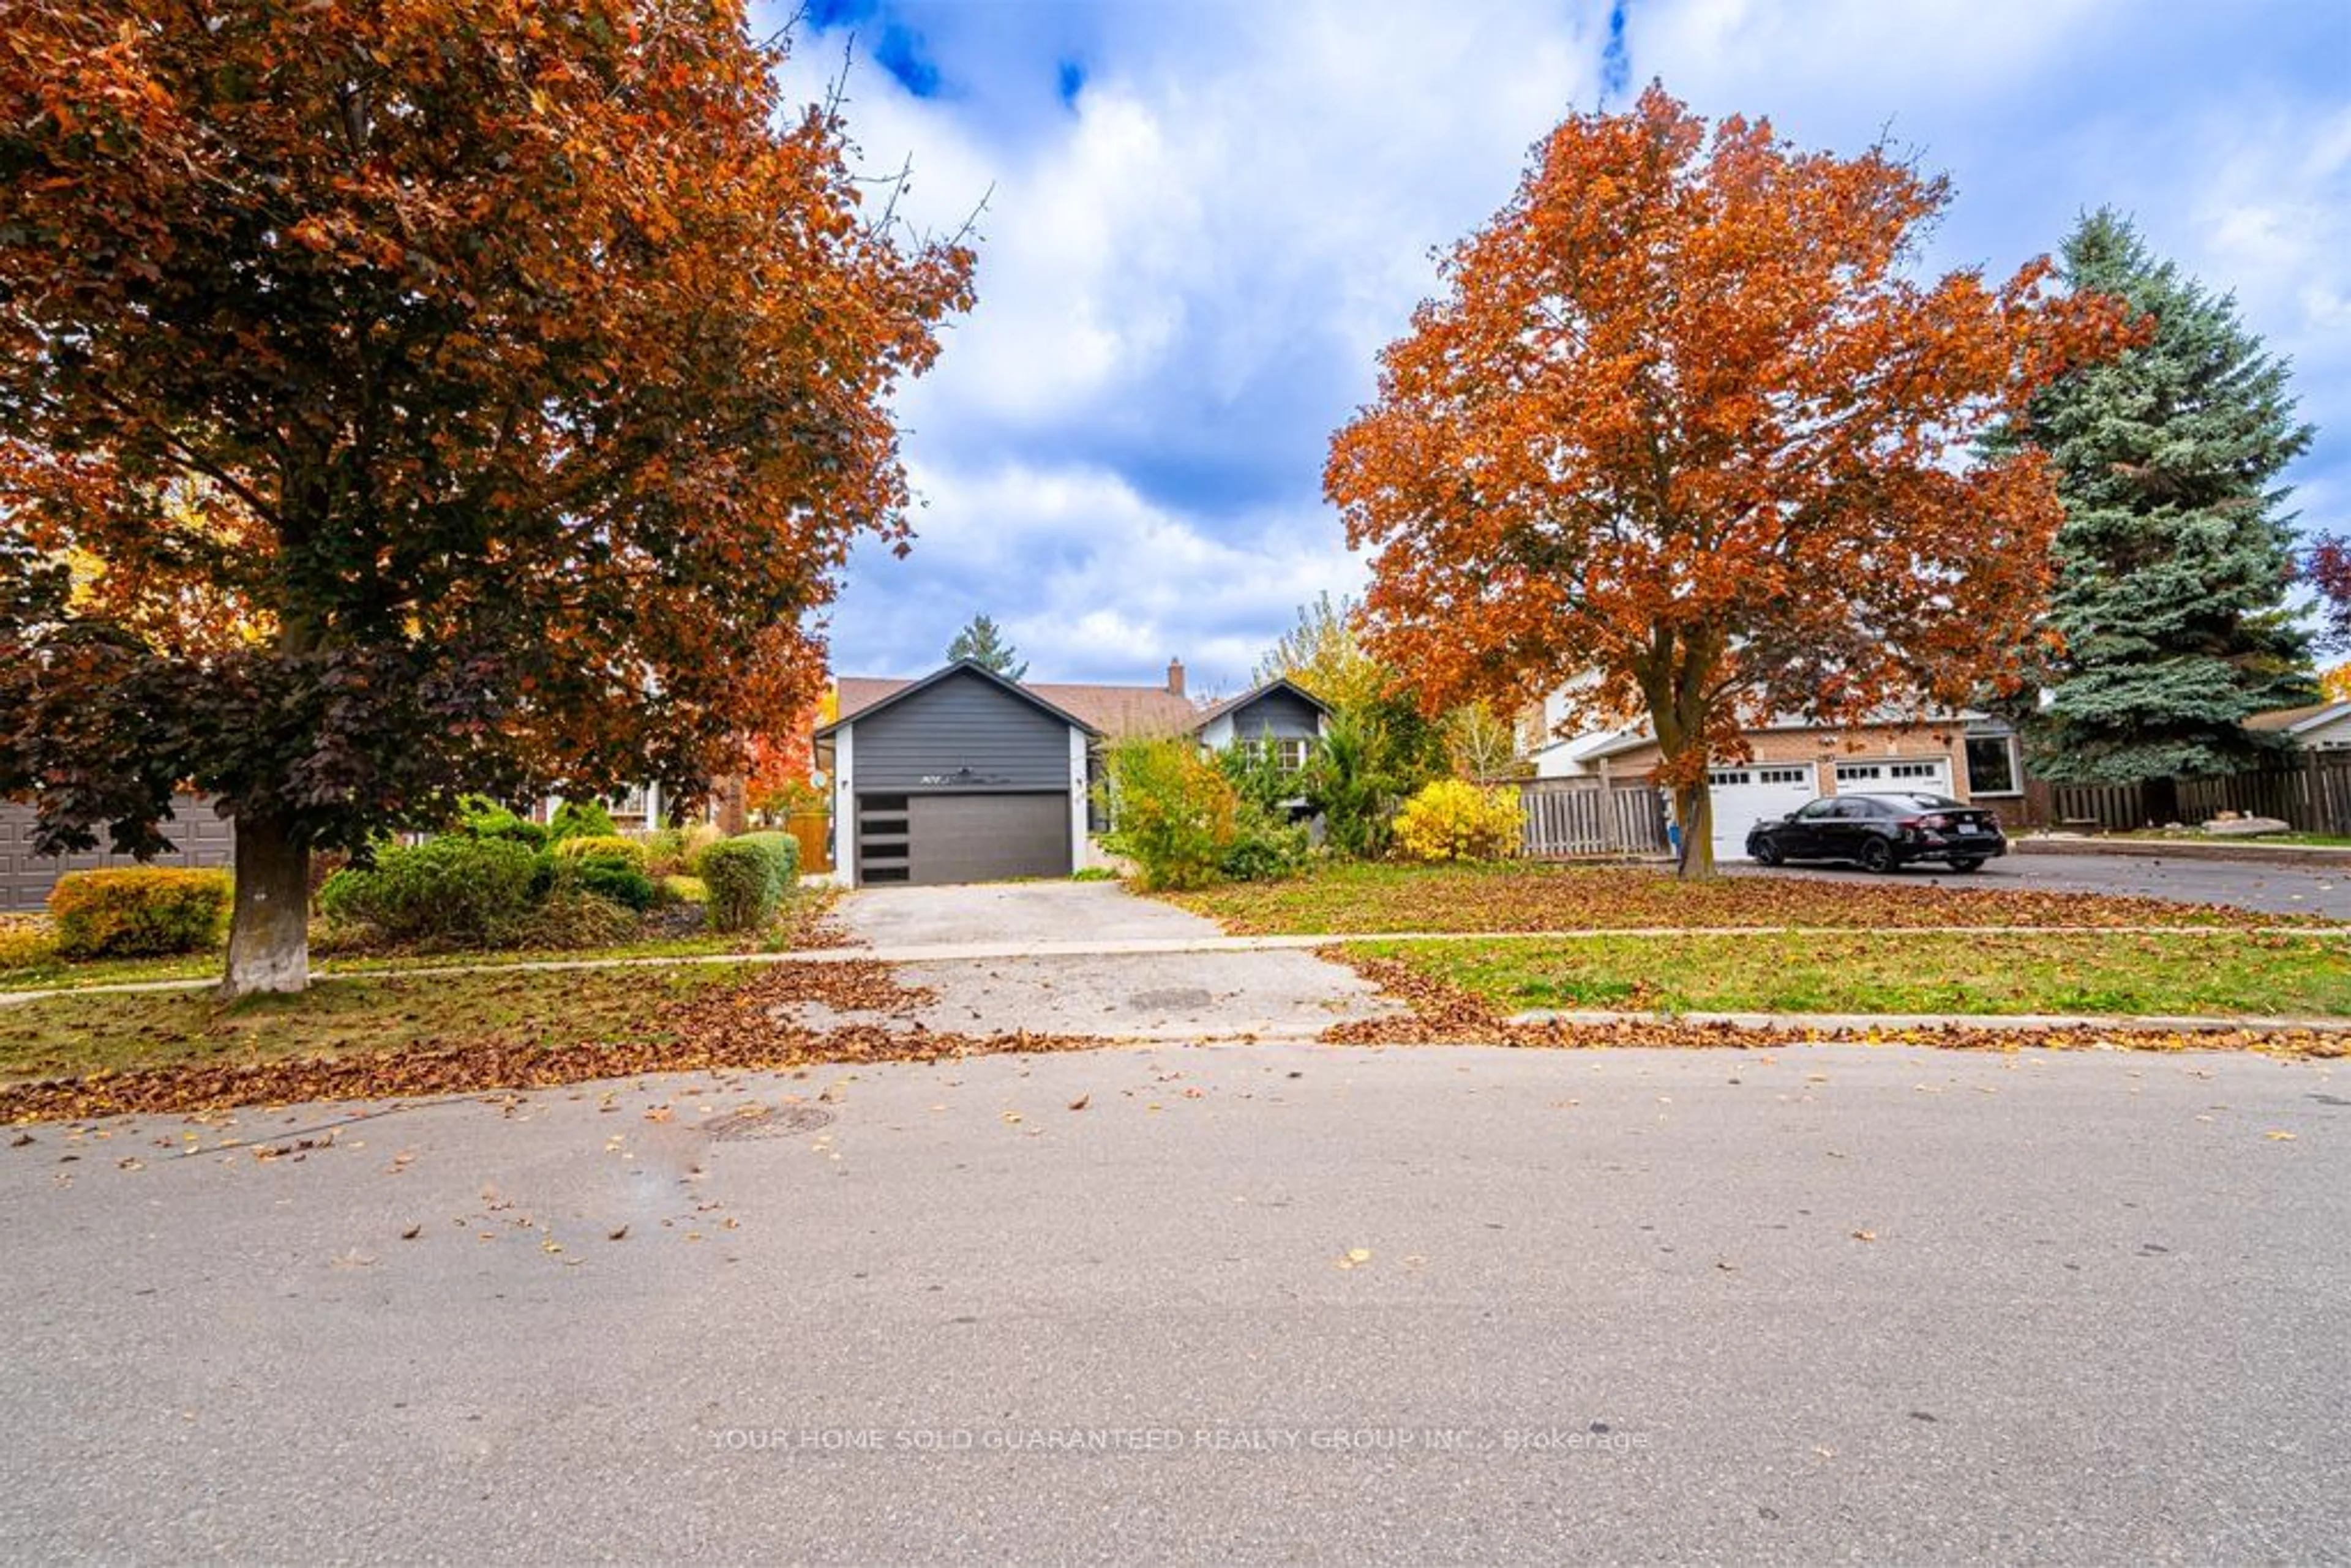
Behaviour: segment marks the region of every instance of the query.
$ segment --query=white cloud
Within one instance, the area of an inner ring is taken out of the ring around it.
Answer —
[[[953,231],[985,196],[977,310],[951,328],[940,366],[903,397],[909,461],[927,503],[912,559],[861,552],[835,625],[842,667],[904,672],[925,666],[975,609],[1004,622],[1044,677],[1151,679],[1172,653],[1210,679],[1238,681],[1306,600],[1363,580],[1318,493],[1327,437],[1373,390],[1374,356],[1436,283],[1428,254],[1483,223],[1511,192],[1531,141],[1597,95],[1607,0],[1470,0],[1441,9],[1358,1],[1012,7],[896,2],[937,52],[943,92],[917,99],[867,61],[852,74],[850,120],[873,167],[915,166],[902,209],[934,232]],[[2320,497],[2351,434],[2344,327],[2351,313],[2351,117],[2339,71],[2324,67],[2328,6],[2147,6],[2120,0],[1631,0],[1628,37],[1633,86],[1655,75],[1703,112],[1763,114],[1801,143],[1852,152],[1886,128],[1953,177],[1957,197],[1928,260],[2004,272],[2057,244],[2079,210],[2108,202],[2135,214],[2154,246],[2243,300],[2248,320],[2296,359],[2304,414],[2334,433],[2297,476]],[[839,35],[826,35],[793,68],[803,92],[838,67]],[[1072,106],[1054,95],[1059,61],[1079,58],[1087,78]]]

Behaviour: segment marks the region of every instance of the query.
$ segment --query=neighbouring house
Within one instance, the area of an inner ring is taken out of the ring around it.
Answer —
[[[2249,716],[2244,722],[2246,729],[2285,736],[2301,750],[2332,750],[2351,748],[2351,701],[2334,701],[2290,708],[2271,710]]]
[[[2024,800],[2025,782],[2018,740],[2011,726],[1983,714],[1961,713],[1896,718],[1843,729],[1792,720],[1747,730],[1748,762],[1717,764],[1708,773],[1714,852],[1717,861],[1744,860],[1747,831],[1759,821],[1782,816],[1818,796],[1876,790],[1920,789],[1993,805]],[[1589,777],[1617,781],[1653,775],[1663,753],[1646,727],[1555,737],[1531,752],[1538,778]],[[1565,709],[1555,696],[1524,720],[1554,736]]]
[[[1164,686],[1014,682],[966,660],[914,681],[845,676],[837,681],[838,717],[814,733],[817,767],[831,781],[835,875],[852,885],[971,882],[1024,876],[1061,876],[1097,862],[1092,837],[1105,828],[1096,802],[1105,745],[1137,736],[1196,737],[1209,750],[1234,744],[1273,746],[1285,765],[1301,766],[1329,710],[1285,679],[1204,708],[1188,696],[1181,661],[1171,662]]]

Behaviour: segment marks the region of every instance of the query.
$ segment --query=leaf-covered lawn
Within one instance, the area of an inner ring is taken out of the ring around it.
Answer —
[[[65,996],[0,1006],[0,1081],[127,1071],[171,1063],[248,1064],[361,1052],[388,1055],[459,1043],[528,1048],[580,1041],[667,1039],[681,1007],[747,976],[748,966],[712,964],[606,971],[520,971],[451,977],[321,980],[298,997],[257,997],[224,1007],[210,990]]]
[[[1351,956],[1395,959],[1428,977],[1458,986],[1505,1014],[1531,1009],[1855,1013],[2351,1016],[2351,944],[2341,938],[2115,935],[1950,936],[1907,933],[1895,935],[1609,937],[1349,944]]]
[[[533,962],[664,957],[676,958],[809,950],[839,946],[843,938],[829,921],[841,892],[828,885],[806,888],[779,913],[776,924],[765,932],[652,936],[617,946],[588,949],[441,949],[335,950],[314,943],[312,973],[319,976],[370,974],[465,965],[501,966]],[[211,978],[221,974],[225,956],[218,952],[184,956],[68,962],[45,950],[16,961],[10,946],[0,943],[0,992],[61,989],[129,982]],[[0,916],[0,933],[47,931],[43,916]]]
[[[1486,865],[1434,867],[1349,863],[1282,882],[1228,884],[1195,893],[1164,895],[1241,934],[1359,934],[1786,926],[1873,928],[1981,926],[2280,925],[2310,923],[2291,917],[2136,897],[1929,883],[1925,876],[1840,880],[1738,875],[1685,883],[1663,870],[1644,866]]]
[[[778,1070],[820,1062],[927,1060],[973,1051],[1040,1052],[1102,1044],[1087,1037],[1017,1034],[978,1038],[881,1022],[814,1029],[801,1022],[812,1003],[841,1012],[902,1013],[931,998],[899,984],[886,964],[855,960],[565,973],[512,972],[439,979],[386,977],[327,981],[299,998],[256,998],[225,1009],[204,995],[75,995],[0,1008],[0,1124],[314,1101],[405,1099],[543,1087],[661,1072]]]

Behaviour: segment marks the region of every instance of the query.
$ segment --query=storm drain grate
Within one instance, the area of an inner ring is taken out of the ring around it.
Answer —
[[[752,1106],[717,1115],[700,1124],[700,1130],[718,1141],[742,1141],[793,1135],[826,1127],[835,1120],[835,1113],[813,1105],[797,1104],[771,1108]]]

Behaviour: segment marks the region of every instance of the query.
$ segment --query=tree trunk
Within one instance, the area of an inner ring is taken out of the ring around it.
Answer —
[[[1676,785],[1674,791],[1676,816],[1681,838],[1677,867],[1678,875],[1685,880],[1708,880],[1717,873],[1712,841],[1712,810],[1708,783],[1702,776],[1698,781]]]
[[[235,822],[235,900],[226,972],[220,995],[229,1000],[257,993],[298,993],[308,988],[308,847],[294,841],[284,821],[274,818],[239,818]]]

